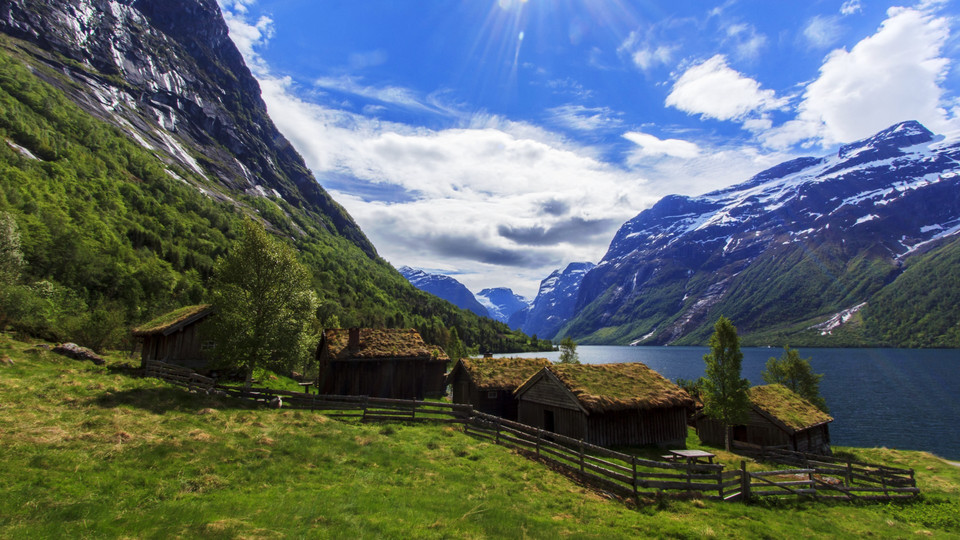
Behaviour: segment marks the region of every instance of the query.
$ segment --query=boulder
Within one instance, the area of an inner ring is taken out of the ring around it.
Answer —
[[[53,352],[71,358],[79,360],[88,360],[92,362],[96,365],[101,365],[105,364],[105,360],[91,350],[87,348],[79,346],[73,343],[62,343],[52,349]]]

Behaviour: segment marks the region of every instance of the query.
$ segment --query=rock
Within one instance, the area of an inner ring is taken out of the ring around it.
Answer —
[[[57,346],[52,349],[53,352],[71,358],[79,360],[88,360],[92,362],[96,365],[102,365],[106,363],[102,358],[91,350],[87,348],[79,346],[73,343],[64,343]]]

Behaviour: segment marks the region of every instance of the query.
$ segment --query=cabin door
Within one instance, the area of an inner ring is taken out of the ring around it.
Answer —
[[[550,410],[544,410],[543,426],[545,430],[551,432],[555,432],[555,422],[554,411]]]

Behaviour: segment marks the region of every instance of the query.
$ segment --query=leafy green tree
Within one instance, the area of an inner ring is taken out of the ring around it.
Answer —
[[[571,337],[566,337],[561,340],[559,347],[561,352],[559,362],[566,364],[578,364],[580,363],[577,351],[576,352],[577,345]]]
[[[694,380],[692,379],[677,378],[675,383],[693,397],[701,401],[703,400],[703,387],[705,383],[705,377],[700,377]]]
[[[293,248],[269,236],[259,224],[247,219],[243,224],[242,237],[232,250],[216,264],[212,289],[212,303],[217,312],[212,321],[212,332],[216,347],[216,354],[221,364],[240,368],[245,372],[247,385],[251,383],[253,372],[256,368],[288,369],[308,360],[310,348],[316,344],[316,335],[311,330],[316,308],[316,295],[310,288],[310,272],[299,262]]]
[[[466,355],[466,350],[460,338],[456,328],[452,328],[450,331],[450,335],[445,351],[451,360],[451,361],[455,362]]]
[[[24,261],[20,241],[20,235],[16,221],[9,213],[4,212],[0,214],[0,284],[8,284],[16,282],[19,278]]]
[[[730,427],[745,420],[749,409],[748,389],[750,384],[748,380],[741,378],[741,367],[743,355],[740,350],[739,339],[736,329],[730,320],[721,316],[715,324],[715,330],[709,341],[711,352],[703,356],[706,366],[706,374],[703,386],[703,393],[705,405],[704,411],[706,415],[723,423],[725,434],[725,448],[728,452],[731,448]]]
[[[770,356],[766,364],[766,368],[762,373],[763,380],[769,384],[782,384],[808,401],[824,412],[828,412],[824,398],[820,395],[819,384],[823,374],[815,374],[808,359],[801,359],[798,350],[785,346],[783,355],[778,359]]]

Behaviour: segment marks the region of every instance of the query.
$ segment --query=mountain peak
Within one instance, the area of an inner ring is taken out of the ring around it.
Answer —
[[[917,121],[911,120],[896,124],[867,138],[842,146],[837,155],[842,159],[855,156],[867,150],[898,149],[928,142],[934,139],[934,134]]]

